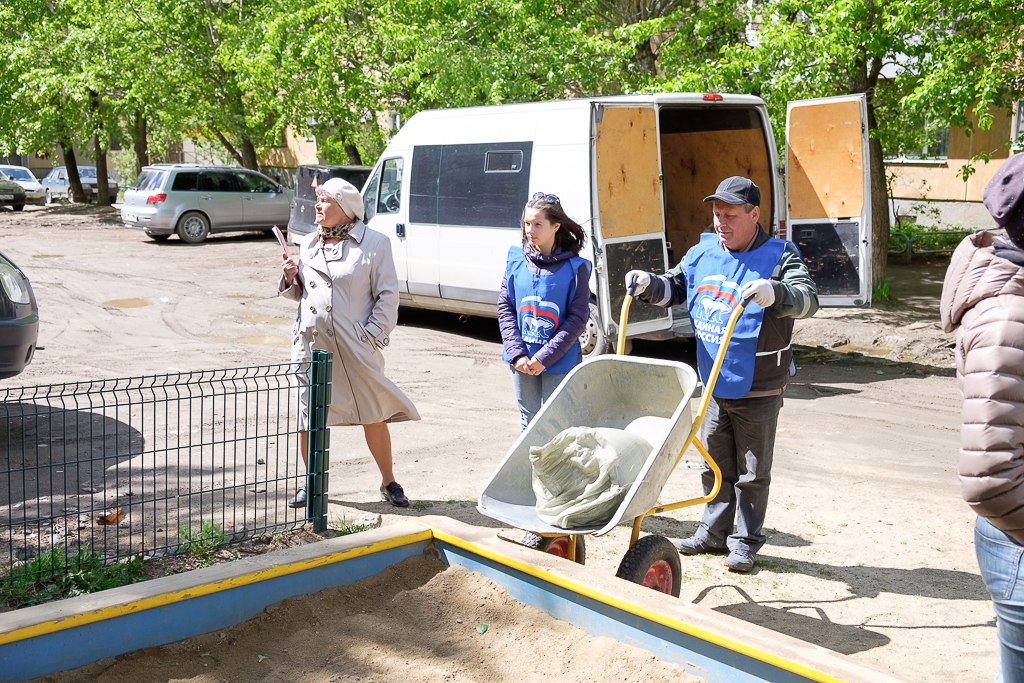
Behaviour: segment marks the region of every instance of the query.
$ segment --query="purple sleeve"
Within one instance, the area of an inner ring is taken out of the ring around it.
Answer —
[[[566,317],[560,324],[554,337],[537,352],[534,358],[546,368],[551,366],[563,357],[577,340],[584,330],[589,318],[590,293],[589,286],[589,269],[586,264],[581,264],[576,273],[576,286],[573,298],[570,302]]]
[[[497,308],[499,327],[502,338],[504,351],[510,360],[514,362],[518,357],[527,355],[527,351],[522,339],[518,324],[514,301],[514,293],[509,292],[507,271],[503,278],[498,297]]]

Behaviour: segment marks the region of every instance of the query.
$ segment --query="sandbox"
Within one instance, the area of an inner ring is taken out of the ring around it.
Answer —
[[[52,674],[52,680],[295,680],[524,681],[656,680],[664,676],[693,681],[893,681],[835,653],[580,566],[497,539],[495,531],[430,517],[413,522],[298,547],[183,574],[0,615],[0,680],[21,680]]]

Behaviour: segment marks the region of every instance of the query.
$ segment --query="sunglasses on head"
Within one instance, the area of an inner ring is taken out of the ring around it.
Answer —
[[[542,200],[550,204],[555,204],[560,203],[560,199],[557,195],[540,192],[537,192],[532,195],[532,200]]]

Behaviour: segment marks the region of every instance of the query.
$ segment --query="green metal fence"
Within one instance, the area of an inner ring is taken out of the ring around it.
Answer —
[[[220,530],[228,544],[292,529],[311,521],[316,532],[326,529],[329,438],[325,420],[330,392],[330,354],[317,350],[311,363],[271,365],[0,389],[0,575],[49,550],[62,550],[67,558],[86,552],[113,563],[140,556],[149,559],[180,553],[198,538],[204,526]],[[310,423],[299,428],[295,411],[296,390],[303,376],[311,378]],[[308,475],[307,510],[289,508],[287,502]],[[298,441],[301,430],[309,434],[310,472],[302,472]]]

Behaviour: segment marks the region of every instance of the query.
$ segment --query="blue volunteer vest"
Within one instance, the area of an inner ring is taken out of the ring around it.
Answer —
[[[587,264],[589,274],[589,261],[578,256],[570,257],[565,265],[554,272],[536,274],[530,271],[526,256],[521,247],[512,246],[509,251],[506,269],[507,286],[510,298],[514,302],[519,330],[528,353],[531,358],[554,337],[562,321],[567,314],[569,305],[576,291],[576,275],[580,266]],[[555,374],[566,374],[579,363],[581,352],[578,338],[565,354],[545,371]],[[504,352],[503,357],[506,362],[512,362]]]
[[[686,277],[688,309],[696,338],[698,371],[702,381],[706,384],[731,313],[740,300],[740,293],[744,284],[755,279],[768,279],[784,254],[786,241],[771,237],[756,249],[746,252],[731,252],[721,247],[717,233],[704,233],[699,244],[687,253],[684,262],[684,273]],[[746,395],[752,384],[758,338],[765,310],[752,301],[737,322],[713,394],[717,398],[736,399]]]

